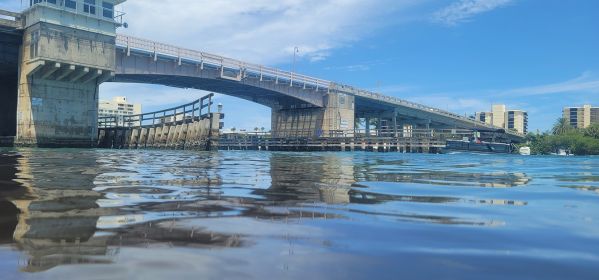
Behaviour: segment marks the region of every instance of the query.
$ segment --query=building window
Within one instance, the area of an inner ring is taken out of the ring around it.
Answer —
[[[31,0],[30,2],[30,6],[34,5],[35,4],[46,2],[48,3],[55,4],[56,6],[57,2],[56,0]]]
[[[114,17],[114,5],[111,3],[106,2],[102,2],[103,13],[103,17],[113,19]]]
[[[64,1],[64,5],[66,8],[75,9],[76,11],[77,7],[77,4],[75,0],[66,0]]]
[[[84,2],[83,9],[85,13],[87,13],[95,15],[96,13],[96,1],[94,0],[84,0]]]

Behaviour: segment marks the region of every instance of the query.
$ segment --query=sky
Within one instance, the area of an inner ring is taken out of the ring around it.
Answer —
[[[475,111],[489,111],[492,104],[506,104],[509,109],[527,110],[529,114],[529,131],[547,131],[561,114],[563,106],[599,105],[599,15],[599,1],[586,0],[304,0],[129,0],[118,8],[126,13],[127,29],[121,28],[117,32],[289,70],[293,67],[293,50],[297,45],[299,52],[295,68],[300,73],[355,86],[471,116]],[[100,86],[100,98],[105,99],[123,95],[133,102],[141,103],[146,112],[176,105],[199,98],[206,93],[198,90],[173,88],[151,85],[106,83]],[[216,101],[224,105],[226,128],[270,127],[270,108],[220,94]],[[0,0],[0,9],[20,10],[21,0]]]

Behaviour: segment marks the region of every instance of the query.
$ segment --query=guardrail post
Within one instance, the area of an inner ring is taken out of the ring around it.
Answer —
[[[262,66],[259,67],[260,78],[260,82],[264,81],[263,80]]]
[[[153,59],[155,63],[157,60],[157,53],[156,44],[154,41],[153,46],[154,55]]]

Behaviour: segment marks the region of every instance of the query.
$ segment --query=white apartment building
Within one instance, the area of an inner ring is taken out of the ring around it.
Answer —
[[[122,96],[114,97],[111,101],[101,100],[99,101],[98,116],[101,117],[106,117],[113,116],[117,117],[117,121],[119,126],[124,126],[123,119],[124,116],[129,116],[141,114],[142,110],[141,104],[133,104],[128,102],[126,97]]]

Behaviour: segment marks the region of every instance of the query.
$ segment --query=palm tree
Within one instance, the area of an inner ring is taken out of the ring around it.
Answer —
[[[552,133],[555,135],[562,135],[567,133],[573,129],[571,125],[569,123],[567,119],[563,118],[559,118],[554,125],[552,129]]]
[[[593,137],[594,138],[599,139],[599,124],[592,124],[584,130],[584,135],[589,137]]]

